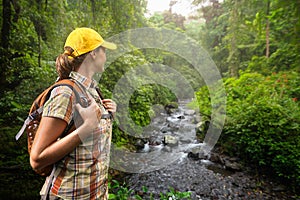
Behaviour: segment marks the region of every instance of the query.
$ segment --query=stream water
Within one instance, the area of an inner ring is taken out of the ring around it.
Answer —
[[[170,115],[163,112],[153,119],[151,125],[144,131],[148,138],[143,139],[141,147],[139,151],[140,159],[144,158],[144,163],[142,167],[135,167],[133,172],[128,174],[124,178],[130,188],[137,192],[145,199],[150,199],[150,195],[155,199],[159,199],[160,193],[166,193],[171,188],[181,192],[190,191],[192,200],[201,199],[203,200],[208,199],[294,199],[290,196],[286,195],[284,186],[275,184],[270,182],[266,185],[257,185],[257,177],[253,177],[239,170],[238,171],[228,170],[223,166],[218,163],[212,162],[209,155],[202,155],[200,150],[203,143],[197,140],[196,133],[196,125],[200,120],[198,114],[194,111],[186,107],[186,102],[184,101],[179,103],[179,108]],[[147,188],[148,192],[143,192],[143,187]],[[147,158],[152,157],[151,161]]]

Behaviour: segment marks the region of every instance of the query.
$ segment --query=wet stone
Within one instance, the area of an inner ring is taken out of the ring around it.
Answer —
[[[184,113],[186,115],[194,115],[196,113],[195,110],[185,110]]]
[[[178,138],[170,135],[165,135],[164,140],[164,144],[171,146],[175,146],[178,145]]]

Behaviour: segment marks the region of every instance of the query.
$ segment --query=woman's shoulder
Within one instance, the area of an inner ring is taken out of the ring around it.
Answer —
[[[67,96],[71,96],[73,92],[74,89],[72,87],[65,85],[60,85],[56,86],[52,89],[50,97],[52,97],[60,95]]]

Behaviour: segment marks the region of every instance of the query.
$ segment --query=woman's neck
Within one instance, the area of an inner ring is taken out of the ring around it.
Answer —
[[[92,63],[89,62],[89,59],[85,59],[77,71],[77,72],[90,79],[92,79],[92,77],[93,77],[95,73],[92,66]]]

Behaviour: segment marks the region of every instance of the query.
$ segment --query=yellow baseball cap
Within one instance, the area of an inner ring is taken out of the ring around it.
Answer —
[[[77,28],[70,33],[66,40],[64,47],[68,47],[67,46],[71,47],[74,51],[71,56],[76,57],[83,54],[93,50],[100,46],[113,50],[117,48],[117,46],[113,43],[108,42],[103,39],[99,33],[98,33],[94,30],[90,28],[87,28],[83,27],[81,28]]]

